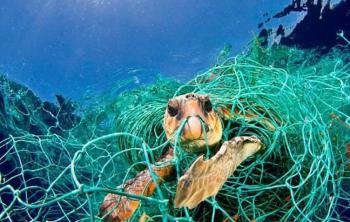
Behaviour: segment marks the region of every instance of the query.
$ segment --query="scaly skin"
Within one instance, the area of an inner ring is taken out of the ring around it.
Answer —
[[[140,201],[136,200],[128,199],[127,197],[109,193],[104,199],[104,203],[100,206],[100,212],[101,216],[108,215],[106,214],[110,213],[106,218],[105,216],[105,221],[112,222],[121,222],[131,218],[134,213],[140,205]],[[150,196],[154,193],[156,186],[152,178],[149,170],[145,169],[136,175],[136,177],[129,180],[124,184],[124,192],[132,194],[146,196]],[[158,178],[157,183],[159,184],[163,180],[165,180],[169,177],[174,173],[174,165],[169,165],[161,168],[153,166],[153,170]],[[165,154],[162,155],[157,161],[157,163],[167,162],[173,158],[173,149],[170,147]]]
[[[259,139],[251,137],[238,137],[224,143],[216,155],[209,160],[205,161],[200,156],[192,165],[183,177],[179,180],[175,200],[175,207],[186,207],[193,208],[208,197],[216,194],[226,180],[234,171],[237,166],[248,157],[259,151],[262,146]],[[222,135],[222,124],[219,115],[213,110],[211,102],[208,96],[190,93],[170,99],[164,117],[164,129],[168,140],[173,144],[175,140],[176,133],[184,121],[186,121],[179,141],[182,148],[189,152],[202,152],[206,150],[207,144],[210,148],[214,147],[220,142]],[[108,194],[100,208],[101,216],[108,215],[103,218],[111,222],[121,222],[131,218],[134,213],[140,205],[140,201],[129,199],[127,197],[114,194]],[[134,178],[127,181],[124,186],[124,191],[131,194],[150,196],[154,193],[156,187],[148,169],[142,171]],[[228,108],[221,107],[218,111],[224,119],[234,118],[237,116],[243,116],[248,121],[252,121],[258,118],[258,113],[248,110],[244,115],[236,108],[232,114]],[[175,170],[173,165],[161,168],[153,167],[154,172],[158,177],[158,184],[173,174]],[[173,150],[171,147],[157,162],[170,161],[173,157]],[[272,123],[265,117],[261,123],[270,130],[274,130]],[[202,189],[196,189],[206,181],[210,188],[202,187]],[[227,172],[220,177],[216,177],[222,171]],[[213,177],[211,181],[207,180],[211,176]]]
[[[188,121],[180,138],[181,147],[190,152],[198,152],[206,148],[205,136],[210,147],[215,146],[221,140],[222,134],[222,127],[220,119],[216,112],[212,109],[212,105],[208,96],[193,94],[185,94],[169,100],[168,106],[164,115],[164,125],[167,138],[173,144],[175,139],[175,134],[183,121]],[[124,221],[131,218],[134,213],[140,205],[140,201],[129,199],[127,197],[114,194],[108,194],[105,198],[103,203],[100,208],[100,215],[104,217],[105,221],[116,222]],[[147,169],[137,174],[136,177],[127,181],[124,186],[124,191],[131,194],[150,196],[155,192],[155,184],[152,179],[149,170]],[[159,168],[153,167],[154,172],[158,177],[158,184],[174,173],[174,166],[168,166],[163,168]],[[157,162],[169,161],[173,156],[173,150],[171,147]]]
[[[174,206],[177,208],[185,207],[192,209],[209,197],[216,195],[227,180],[234,172],[239,164],[240,164],[249,157],[253,155],[261,149],[262,147],[261,141],[255,137],[247,136],[241,136],[239,137],[235,137],[229,141],[224,142],[218,152],[214,156],[207,160],[204,160],[204,156],[202,155],[195,161],[187,171],[179,180],[177,186],[176,195],[174,201]]]
[[[164,115],[164,129],[167,137],[172,144],[175,142],[176,133],[183,121],[186,121],[180,140],[181,148],[189,152],[201,152],[205,151],[207,145],[211,148],[218,144],[222,137],[222,124],[219,116],[213,109],[209,96],[189,93],[189,94],[182,95],[169,100],[167,110]]]

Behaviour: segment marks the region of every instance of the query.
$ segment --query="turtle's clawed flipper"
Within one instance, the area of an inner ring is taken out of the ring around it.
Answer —
[[[132,199],[125,196],[109,193],[104,199],[103,203],[100,207],[100,214],[101,218],[105,221],[112,222],[122,222],[131,219],[133,215],[140,205],[140,200]],[[157,177],[157,181],[153,181],[150,171],[146,169],[137,174],[136,177],[129,180],[122,186],[124,191],[125,192],[131,194],[142,196],[151,196],[154,192],[156,188],[156,183],[158,184],[162,182],[162,180],[168,179],[173,174],[175,169],[173,165],[168,165],[161,167],[153,166],[153,171]],[[157,164],[168,162],[170,162],[173,157],[173,148],[169,147],[163,155],[157,160]],[[144,215],[140,220],[145,217]]]
[[[225,142],[214,156],[208,160],[204,160],[203,155],[198,158],[181,178],[178,182],[174,204],[176,208],[187,207],[190,209],[194,208],[201,202],[208,198],[208,197],[216,195],[228,178],[228,177],[232,175],[238,165],[246,159],[261,149],[262,147],[261,141],[255,137],[241,136],[242,137],[237,137]]]

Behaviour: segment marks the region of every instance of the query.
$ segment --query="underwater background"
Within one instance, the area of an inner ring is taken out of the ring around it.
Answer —
[[[162,127],[163,117],[169,98],[191,92],[210,95],[215,111],[222,107],[240,107],[245,113],[253,109],[253,103],[267,111],[260,117],[278,116],[278,120],[272,122],[276,130],[272,132],[255,120],[247,122],[239,117],[229,120],[224,132],[224,139],[230,139],[230,135],[249,135],[254,131],[264,142],[267,149],[254,160],[244,162],[216,196],[193,210],[175,209],[172,202],[177,182],[171,181],[160,184],[154,196],[141,200],[141,206],[130,220],[137,221],[145,214],[154,221],[350,221],[349,171],[350,121],[350,1],[271,0],[251,1],[221,1],[214,4],[207,1],[164,1],[160,2],[95,0],[87,1],[15,1],[3,0],[0,6],[0,69],[1,75],[0,86],[0,221],[99,221],[108,217],[99,213],[99,207],[108,193],[124,192],[117,187],[154,163],[168,145]],[[174,144],[179,159],[175,163],[181,176],[197,156],[183,151]],[[239,123],[240,127],[230,126]]]
[[[0,37],[1,62],[0,71],[8,75],[10,79],[20,82],[28,86],[39,96],[45,100],[54,100],[54,94],[62,94],[75,99],[79,98],[90,88],[100,91],[108,87],[108,83],[135,76],[139,79],[140,84],[148,84],[152,82],[157,74],[161,73],[166,76],[171,76],[183,81],[187,81],[197,73],[206,69],[212,64],[225,43],[232,44],[234,54],[241,52],[251,40],[253,36],[259,33],[258,24],[267,18],[265,13],[275,13],[285,6],[290,0],[276,1],[271,0],[265,1],[242,2],[232,1],[221,1],[214,4],[208,1],[167,1],[158,2],[136,1],[84,0],[42,1],[36,0],[19,2],[8,0],[4,0],[0,7],[0,27],[3,33]],[[293,24],[298,16],[291,15],[286,22],[288,26]]]

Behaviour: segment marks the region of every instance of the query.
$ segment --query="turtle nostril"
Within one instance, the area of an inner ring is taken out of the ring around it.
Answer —
[[[190,93],[186,95],[185,98],[187,99],[194,98],[196,96],[194,94]]]

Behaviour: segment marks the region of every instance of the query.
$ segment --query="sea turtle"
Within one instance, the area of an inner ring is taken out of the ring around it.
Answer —
[[[177,186],[176,195],[174,201],[174,206],[178,208],[185,207],[192,209],[209,197],[217,194],[225,182],[233,173],[239,164],[260,150],[264,147],[260,139],[254,136],[245,136],[233,137],[227,141],[222,141],[223,127],[228,119],[242,117],[246,122],[257,121],[266,128],[273,131],[275,129],[268,116],[262,115],[262,108],[258,106],[253,109],[245,110],[243,113],[239,108],[229,106],[219,107],[216,111],[214,110],[209,96],[192,93],[189,93],[184,95],[178,96],[169,100],[164,116],[164,128],[167,139],[173,144],[175,143],[176,134],[182,126],[182,129],[179,143],[181,148],[188,152],[202,153],[206,151],[208,147],[212,149],[217,150],[216,154],[206,161],[203,155],[197,158],[187,171],[178,181]],[[137,200],[128,199],[127,197],[114,194],[108,194],[105,198],[100,208],[101,214],[106,221],[124,221],[130,218],[139,206],[140,202]],[[156,187],[154,182],[148,169],[146,169],[136,175],[136,177],[126,182],[123,186],[125,192],[137,195],[150,196],[154,192]],[[168,178],[175,173],[174,166],[158,167],[156,163],[152,169],[158,177],[157,184]],[[171,145],[156,162],[171,162],[174,152]]]

